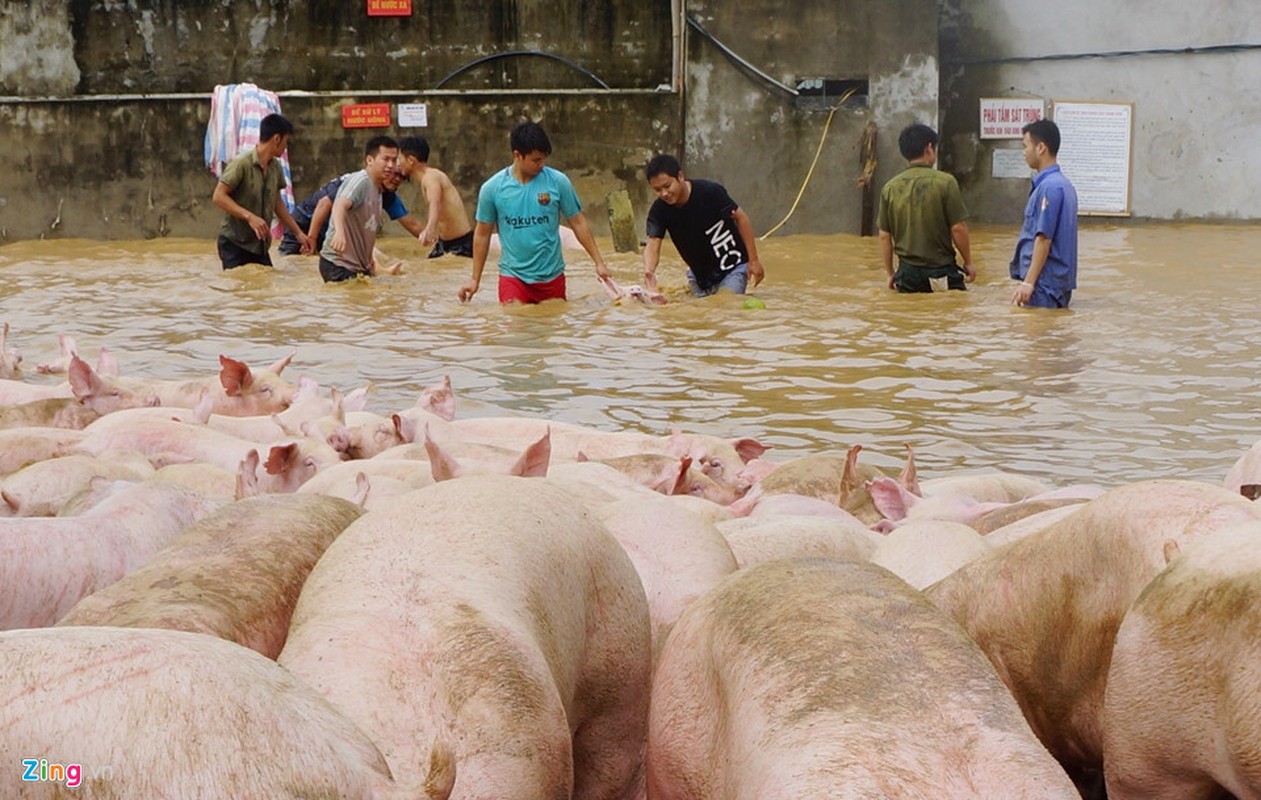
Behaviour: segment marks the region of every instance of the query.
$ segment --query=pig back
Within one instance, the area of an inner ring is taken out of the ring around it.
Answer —
[[[156,627],[205,633],[236,642],[274,659],[279,653],[288,631],[291,614],[304,580],[327,547],[362,511],[350,501],[316,495],[275,495],[240,500],[186,527],[180,535],[145,564],[120,581],[83,599],[57,624],[81,626]]]

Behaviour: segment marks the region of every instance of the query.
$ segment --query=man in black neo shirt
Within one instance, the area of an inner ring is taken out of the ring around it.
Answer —
[[[667,232],[689,270],[687,276],[692,293],[697,296],[706,296],[722,290],[743,294],[751,277],[754,288],[764,279],[764,271],[756,250],[756,243],[751,222],[719,183],[701,179],[687,180],[677,159],[670,155],[661,154],[653,157],[645,168],[646,179],[658,198],[650,208],[647,219],[647,243],[644,253],[644,288],[651,292],[657,291],[655,272],[659,262],[662,241]]]

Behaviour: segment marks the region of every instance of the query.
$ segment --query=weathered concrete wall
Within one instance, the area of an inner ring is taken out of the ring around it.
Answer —
[[[614,88],[651,88],[669,80],[671,51],[670,0],[610,3],[574,0],[415,0],[411,17],[367,17],[364,0],[69,0],[76,54],[83,72],[82,93],[210,91],[216,83],[249,81],[278,90],[432,89],[447,74],[486,55],[519,50],[543,50],[576,62]],[[542,58],[530,57],[495,62],[460,75],[447,89],[534,87],[581,88],[593,86],[591,79],[572,69]]]
[[[1134,217],[1161,219],[1261,219],[1261,200],[1254,188],[1261,180],[1261,161],[1251,156],[1261,118],[1255,87],[1261,76],[1261,49],[1137,55],[1008,61],[1012,58],[1213,47],[1261,41],[1261,20],[1255,0],[1216,0],[1210,14],[1203,5],[1171,0],[1113,3],[1073,0],[1052,4],[1021,0],[945,0],[942,25],[944,166],[959,177],[969,209],[983,221],[1016,222],[1029,188],[1023,180],[990,178],[992,149],[1014,145],[978,139],[979,97],[1029,96],[1052,100],[1101,100],[1133,103],[1131,207]]]
[[[74,43],[70,30],[67,3],[61,2],[22,4],[11,2],[0,5],[0,93],[58,94],[64,95],[73,93],[80,79],[80,72],[74,58]]]
[[[878,124],[879,161],[875,184],[877,188],[906,164],[897,151],[896,138],[902,127],[914,121],[936,124],[938,82],[936,0],[905,0],[894,5],[874,0],[799,0],[787,6],[776,0],[746,0],[737,3],[702,0],[689,3],[689,12],[708,33],[766,74],[793,88],[803,78],[866,79],[869,83],[869,106],[843,109],[835,113],[816,169],[794,215],[781,230],[787,233],[860,232],[861,194],[855,182],[861,173],[860,138],[869,120]],[[709,177],[723,183],[751,217],[760,234],[785,217],[804,180],[824,132],[828,110],[803,108],[793,97],[752,76],[694,30],[688,30],[685,169],[697,177]]]

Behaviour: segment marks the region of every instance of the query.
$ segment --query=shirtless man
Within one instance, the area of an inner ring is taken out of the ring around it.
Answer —
[[[425,138],[417,136],[408,136],[400,140],[400,157],[398,167],[404,176],[419,186],[428,210],[426,227],[417,238],[424,245],[435,245],[428,257],[435,258],[448,253],[472,258],[473,231],[463,200],[448,175],[427,164],[430,148]]]

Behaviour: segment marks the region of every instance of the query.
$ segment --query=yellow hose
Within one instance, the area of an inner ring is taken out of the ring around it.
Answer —
[[[834,115],[856,90],[852,87],[842,96],[836,105],[831,108],[821,137],[812,162],[799,191],[788,212],[783,219],[759,238],[761,241],[766,239],[784,225],[796,210],[812,176],[820,156]]]

